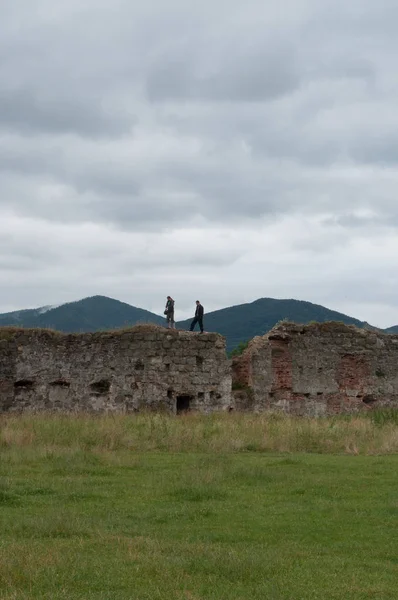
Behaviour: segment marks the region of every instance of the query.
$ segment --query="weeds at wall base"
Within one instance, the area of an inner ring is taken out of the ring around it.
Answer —
[[[327,454],[358,454],[362,455],[393,454],[398,452],[398,410],[391,409],[368,412],[360,415],[340,416],[325,418],[304,418],[275,413],[254,414],[236,413],[220,413],[208,415],[190,413],[175,417],[164,414],[112,415],[4,415],[0,417],[0,447],[16,451],[32,451],[50,454],[85,452],[99,453],[120,450],[131,452],[193,452],[216,453],[257,452],[301,452]]]

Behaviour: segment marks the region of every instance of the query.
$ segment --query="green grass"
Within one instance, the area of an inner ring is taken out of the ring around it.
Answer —
[[[121,418],[16,417],[0,421],[0,600],[91,600],[239,600],[396,599],[398,571],[397,544],[398,495],[396,482],[398,455],[375,453],[376,436],[398,427],[392,422],[362,418],[364,428],[374,436],[367,447],[359,444],[362,456],[341,441],[342,453],[333,455],[302,452],[279,453],[260,448],[261,438],[254,439],[252,452],[244,435],[256,431],[255,416],[195,417],[176,419],[144,416],[139,419]],[[313,432],[320,426],[325,437],[329,425],[331,437],[359,428],[357,418],[329,421],[304,421],[309,428],[299,444],[309,443],[311,451],[318,438]],[[271,417],[268,426],[291,434],[298,431],[299,422]],[[244,445],[220,447],[228,432],[236,440],[243,440]],[[179,449],[175,437],[190,429]],[[265,417],[257,417],[263,429],[267,424]]]
[[[17,450],[27,449],[29,458],[34,451],[48,455],[61,449],[102,452],[123,450],[145,452],[153,451],[222,453],[239,452],[303,452],[366,455],[398,453],[398,410],[385,409],[354,416],[340,416],[333,418],[309,419],[286,416],[282,414],[223,413],[210,415],[190,414],[177,418],[164,414],[141,414],[134,416],[112,415],[93,416],[49,415],[0,416],[0,447]]]

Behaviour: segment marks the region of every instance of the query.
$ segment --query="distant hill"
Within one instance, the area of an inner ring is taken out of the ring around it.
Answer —
[[[398,334],[398,325],[387,328],[387,329],[383,330],[386,332],[384,333],[394,334]]]
[[[94,296],[79,301],[65,304],[54,308],[48,307],[13,312],[0,315],[0,326],[8,326],[13,325],[21,327],[50,328],[65,332],[91,332],[99,330],[106,330],[129,326],[144,322],[163,324],[165,319],[153,313],[104,296]]]
[[[165,318],[156,314],[104,296],[94,296],[89,298],[55,307],[45,307],[12,312],[0,315],[0,326],[14,325],[19,327],[50,328],[65,332],[89,332],[114,329],[146,322],[165,325]],[[250,303],[230,307],[205,314],[205,330],[222,333],[227,339],[227,351],[233,350],[240,343],[266,333],[279,321],[285,319],[298,323],[333,321],[338,321],[358,326],[371,328],[368,324],[346,315],[306,301],[263,298]],[[178,328],[189,329],[191,319],[176,323]],[[398,326],[385,330],[390,333],[398,332]]]
[[[234,306],[205,314],[204,324],[206,331],[216,331],[227,337],[227,348],[229,352],[241,342],[249,340],[258,335],[264,335],[279,321],[285,319],[298,323],[307,323],[311,321],[323,322],[328,321],[339,321],[348,324],[353,324],[359,327],[371,327],[366,323],[346,315],[309,302],[296,300],[283,300],[268,298],[262,298],[251,303]],[[190,319],[177,324],[182,328],[189,328]]]

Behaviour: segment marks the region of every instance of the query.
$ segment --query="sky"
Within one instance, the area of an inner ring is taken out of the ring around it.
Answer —
[[[244,0],[153,0],[144,3],[137,0],[1,0],[0,9],[0,312],[63,303],[100,293],[161,314],[168,294],[176,300],[176,319],[191,316],[198,298],[208,311],[265,297],[294,298],[319,303],[383,328],[398,323],[397,289],[398,285],[398,76],[396,67],[398,8],[397,0]]]

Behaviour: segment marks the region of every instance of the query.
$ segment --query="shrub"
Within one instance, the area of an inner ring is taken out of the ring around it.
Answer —
[[[242,342],[239,343],[238,346],[228,353],[228,358],[233,358],[242,355],[245,350],[247,349],[249,343],[249,339],[248,341]]]

